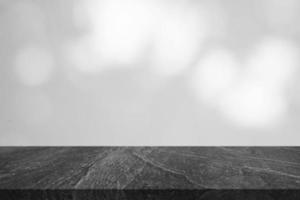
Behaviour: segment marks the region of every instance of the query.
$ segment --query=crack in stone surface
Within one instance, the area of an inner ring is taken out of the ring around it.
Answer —
[[[300,167],[300,163],[298,163],[287,161],[272,159],[260,157],[251,156],[247,156],[243,153],[238,152],[233,150],[231,150],[227,148],[223,147],[223,149],[229,152],[234,153],[238,153],[239,155],[243,155],[244,157],[242,158],[255,159],[259,160],[268,161],[275,162],[283,164],[292,165],[299,167]]]
[[[123,184],[125,185],[120,188],[125,189],[127,188],[125,187],[127,187],[132,183],[134,182],[138,175],[139,177],[140,173],[141,175],[144,170],[146,166],[146,163],[139,171],[139,172],[134,175],[135,176],[131,178],[133,179],[131,180],[125,184]]]
[[[85,181],[83,180],[88,179],[89,175],[90,177],[91,170],[96,163],[100,160],[104,159],[110,151],[108,150],[105,151],[99,154],[91,164],[87,166],[85,175],[82,176],[75,185],[75,186],[73,187],[78,188],[79,185],[81,185],[82,181]]]
[[[203,156],[198,155],[194,153],[189,153],[179,152],[173,151],[159,150],[161,152],[174,154],[179,155],[190,157],[205,159],[209,159],[209,157]]]
[[[253,167],[247,166],[242,167],[244,168],[256,171],[263,172],[271,173],[280,175],[285,176],[287,176],[293,178],[300,179],[300,176],[298,176],[290,174],[275,170],[263,168]]]
[[[102,159],[98,161],[92,166],[91,166],[87,175],[78,183],[76,188],[84,188],[88,187],[119,189],[125,188],[128,184],[144,166],[141,162],[137,162],[133,159],[134,157],[130,153],[130,148],[117,148],[116,150],[109,153]]]
[[[154,162],[151,160],[137,153],[134,153],[132,154],[136,156],[145,162],[164,171],[169,173],[174,174],[181,176],[193,185],[194,185],[201,188],[205,188],[206,186],[203,185],[190,179],[185,173],[184,171],[178,171],[171,169],[167,168],[160,163],[156,162]]]

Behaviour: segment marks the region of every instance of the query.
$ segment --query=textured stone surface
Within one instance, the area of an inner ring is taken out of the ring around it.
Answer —
[[[1,147],[0,152],[0,189],[300,189],[300,147],[294,147]]]

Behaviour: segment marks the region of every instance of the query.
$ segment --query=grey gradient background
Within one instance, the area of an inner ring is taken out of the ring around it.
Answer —
[[[300,2],[296,0],[175,0],[110,0],[65,1],[57,0],[48,1],[38,0],[0,0],[0,145],[196,145],[300,145],[300,64],[299,60],[300,12]]]

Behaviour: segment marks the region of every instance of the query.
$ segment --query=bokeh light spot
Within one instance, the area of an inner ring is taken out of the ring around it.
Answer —
[[[200,60],[196,66],[195,71],[191,80],[191,85],[195,91],[196,95],[202,100],[208,103],[213,103],[222,95],[227,92],[232,87],[236,84],[238,73],[239,73],[238,62],[234,55],[231,51],[224,49],[220,48],[212,51],[208,53]]]
[[[298,48],[288,41],[283,39],[272,37],[266,37],[262,42],[258,44],[252,53],[249,57],[247,67],[247,75],[251,77],[256,81],[259,81],[263,84],[270,89],[275,90],[281,90],[285,88],[293,79],[296,71],[299,65],[299,52]]]
[[[238,126],[245,128],[264,128],[269,127],[275,124],[281,120],[287,109],[286,103],[280,94],[273,93],[260,86],[250,82],[245,82],[239,86],[234,90],[230,93],[222,98],[219,104],[221,112],[223,113],[223,115],[233,122]]]
[[[135,66],[149,41],[149,36],[151,32],[151,24],[155,19],[150,12],[153,10],[149,2],[142,0],[112,0],[108,1],[104,0],[102,1],[91,1],[81,8],[77,6],[75,6],[74,18],[80,26],[83,22],[90,24],[89,33],[77,44],[70,46],[69,58],[74,60],[72,63],[81,70],[87,72],[99,72],[109,68]]]
[[[260,128],[271,127],[279,122],[282,122],[288,110],[288,104],[285,91],[295,77],[299,63],[299,51],[297,47],[287,40],[271,36],[263,38],[261,42],[257,43],[246,58],[238,60],[232,51],[220,48],[212,50],[205,54],[199,61],[192,75],[190,83],[197,97],[207,105],[214,108],[222,115],[237,126],[248,128]]]
[[[88,72],[95,72],[113,68],[139,66],[138,62],[146,57],[150,65],[152,70],[163,76],[176,75],[180,73],[185,69],[194,61],[198,51],[201,47],[204,40],[208,33],[207,12],[201,12],[201,7],[194,8],[192,4],[180,2],[157,1],[137,0],[105,0],[103,1],[91,1],[81,8],[76,5],[74,9],[74,20],[81,26],[84,21],[89,21],[90,28],[86,28],[90,31],[81,41],[78,45],[70,45],[70,49],[69,58],[73,60],[72,64],[80,70]]]
[[[111,0],[109,1],[104,1],[101,10],[95,13],[99,13],[95,17],[96,21],[95,32],[97,36],[99,47],[99,52],[101,56],[101,61],[105,63],[120,64],[131,64],[137,61],[147,42],[147,38],[149,35],[151,29],[150,24],[151,16],[146,2],[142,0]]]
[[[161,15],[158,21],[159,25],[156,27],[155,34],[155,39],[154,41],[155,45],[154,50],[153,65],[154,69],[162,75],[167,76],[171,76],[180,74],[185,69],[190,65],[197,55],[197,51],[202,48],[202,44],[207,33],[207,25],[205,19],[206,16],[197,14],[197,10],[189,9],[182,7],[176,7],[174,8],[165,9]]]

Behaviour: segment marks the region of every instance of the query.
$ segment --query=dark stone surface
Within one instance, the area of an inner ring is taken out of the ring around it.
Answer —
[[[300,148],[296,147],[1,147],[0,152],[0,189],[7,189],[121,189],[246,189],[300,189]]]
[[[0,152],[0,199],[267,199],[300,199],[300,147],[295,147],[1,147]]]

